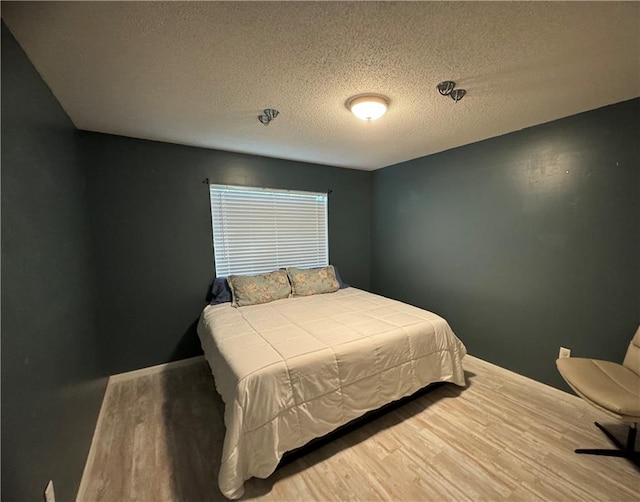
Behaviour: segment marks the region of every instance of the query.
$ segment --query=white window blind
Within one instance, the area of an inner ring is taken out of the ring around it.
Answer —
[[[294,266],[304,268],[328,266],[327,194],[215,185],[210,185],[210,192],[216,276],[225,277],[231,274],[254,274],[268,272],[284,267]]]

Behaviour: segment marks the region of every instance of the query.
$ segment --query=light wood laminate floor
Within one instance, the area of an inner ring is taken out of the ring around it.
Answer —
[[[611,426],[613,433],[624,439],[626,429],[578,398],[469,356],[465,357],[467,388],[446,384],[274,472],[267,480],[253,479],[246,483],[246,500],[348,500],[353,501],[386,500],[402,501],[527,500],[579,501],[596,500],[640,500],[640,473],[624,459],[574,455],[575,447],[610,447],[607,439],[593,426],[594,419]],[[225,500],[217,488],[217,474],[224,432],[222,405],[206,362],[202,360],[187,366],[109,383],[78,499],[82,502],[173,501],[202,501]]]

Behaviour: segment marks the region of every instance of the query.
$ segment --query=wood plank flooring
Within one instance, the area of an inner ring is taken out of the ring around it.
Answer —
[[[640,501],[640,473],[624,459],[575,455],[575,447],[610,447],[607,439],[593,425],[594,419],[611,427],[613,433],[624,439],[627,429],[578,398],[469,356],[465,357],[466,389],[446,384],[277,470],[268,480],[252,479],[245,484],[245,500],[446,501],[483,500],[488,501],[547,500],[560,501]],[[223,407],[206,362],[200,361],[190,365],[108,384],[101,420],[96,429],[92,458],[87,463],[78,502],[177,501],[191,502],[226,500],[217,489],[217,474],[224,433]]]

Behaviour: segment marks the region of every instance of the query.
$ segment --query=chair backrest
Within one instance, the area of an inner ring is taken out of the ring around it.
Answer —
[[[638,327],[634,337],[630,343],[623,362],[623,366],[628,368],[640,376],[640,327]]]

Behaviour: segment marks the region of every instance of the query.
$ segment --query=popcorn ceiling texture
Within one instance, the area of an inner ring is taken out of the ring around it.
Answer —
[[[3,2],[1,16],[78,129],[368,170],[375,169],[635,97],[640,95],[640,3],[632,2],[223,2]],[[384,118],[368,124],[357,119],[344,107],[349,96],[365,92],[385,94],[392,102]],[[436,92],[436,83],[451,78],[468,93],[458,104]],[[266,128],[256,118],[267,107],[279,109],[280,115]]]

